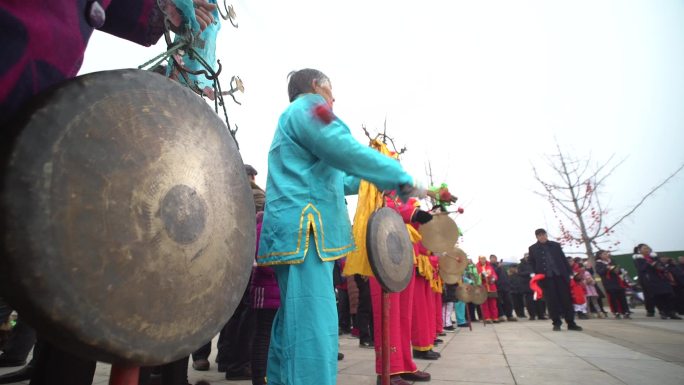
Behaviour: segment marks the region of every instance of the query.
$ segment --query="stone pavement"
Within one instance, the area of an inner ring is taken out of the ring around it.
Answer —
[[[444,337],[445,343],[436,349],[442,353],[442,359],[435,361],[416,360],[420,369],[432,374],[430,385],[503,384],[531,385],[535,384],[604,385],[631,384],[684,385],[684,321],[664,320],[646,317],[638,310],[633,320],[592,319],[577,322],[584,327],[585,332],[553,332],[549,321],[525,321],[492,325],[474,324],[472,333],[466,327]],[[358,348],[358,340],[345,335],[340,338],[340,348],[346,358],[339,363],[338,385],[375,385],[374,364],[374,350]],[[203,378],[213,384],[249,385],[251,381],[226,381],[217,370],[212,358],[212,369],[208,372],[199,372],[189,369],[191,383]],[[99,363],[93,384],[108,384],[109,365]],[[0,368],[0,375],[11,370]]]

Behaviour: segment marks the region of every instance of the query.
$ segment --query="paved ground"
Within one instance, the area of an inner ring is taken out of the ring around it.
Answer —
[[[638,310],[634,320],[587,320],[579,323],[585,328],[585,332],[553,332],[548,321],[525,321],[484,326],[480,324],[474,325],[472,333],[464,328],[443,338],[446,342],[437,349],[443,354],[439,361],[416,361],[420,368],[432,374],[431,385],[546,384],[592,385],[633,384],[684,385],[684,321],[663,320],[645,317]],[[358,348],[358,340],[344,335],[340,340],[341,351],[345,354],[345,359],[339,363],[338,385],[375,385],[373,350]],[[226,381],[213,363],[210,372],[189,371],[191,381],[205,379],[214,384],[249,385],[250,381]],[[109,369],[107,364],[98,364],[94,384],[107,384]],[[0,369],[1,375],[10,369]]]

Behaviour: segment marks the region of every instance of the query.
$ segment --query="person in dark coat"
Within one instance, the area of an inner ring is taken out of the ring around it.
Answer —
[[[530,287],[530,281],[535,272],[529,261],[529,255],[527,252],[519,262],[517,276],[520,278],[523,285],[522,290],[523,289],[524,302],[528,312],[530,321],[537,319],[541,320],[545,320],[547,319],[545,315],[546,311],[546,305],[543,298],[535,300],[533,295],[533,291]]]
[[[533,268],[534,274],[544,274],[544,278],[540,284],[543,291],[543,295],[548,305],[548,310],[553,322],[553,331],[560,331],[562,316],[567,324],[568,330],[580,331],[583,329],[575,323],[570,288],[570,278],[572,274],[570,266],[567,262],[566,257],[559,243],[548,240],[547,232],[543,229],[537,229],[535,232],[537,242],[529,247],[529,261]]]
[[[625,291],[620,274],[620,267],[612,261],[611,256],[609,251],[602,250],[597,253],[596,264],[596,272],[600,277],[607,294],[611,310],[616,318],[623,316],[630,319],[630,313],[626,298]]]
[[[652,254],[652,250],[647,244],[639,244],[637,247],[640,254],[634,260],[636,267],[643,280],[643,283],[649,292],[655,306],[658,310],[662,319],[681,319],[675,312],[673,283],[675,279],[657,255]]]
[[[668,258],[665,263],[667,270],[671,273],[674,278],[674,283],[673,288],[675,296],[675,308],[676,312],[680,315],[684,315],[684,268],[680,265],[676,263],[674,259]]]
[[[518,266],[511,266],[508,270],[510,283],[511,287],[511,295],[513,306],[515,313],[518,318],[526,318],[524,307],[525,282],[524,278],[518,275]]]
[[[492,254],[490,257],[490,262],[494,268],[498,278],[497,284],[498,296],[498,303],[499,321],[517,321],[517,318],[513,316],[513,306],[511,294],[511,285],[508,274],[503,267],[502,263],[498,261],[497,256]]]

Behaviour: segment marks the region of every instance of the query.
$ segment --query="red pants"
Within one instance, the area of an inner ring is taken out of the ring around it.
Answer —
[[[442,301],[442,293],[434,293],[435,298],[436,322],[436,335],[443,333],[444,320],[443,316]]]
[[[484,320],[494,320],[498,319],[498,313],[497,298],[488,298],[481,306],[482,311]]]
[[[429,283],[426,279],[421,276],[416,276],[415,279],[413,309],[412,307],[413,319],[411,333],[411,342],[414,350],[427,351],[433,348],[436,329],[434,315],[434,296]]]
[[[389,293],[390,307],[389,311],[390,335],[390,374],[412,373],[418,370],[413,360],[411,346],[412,310],[415,279],[412,279],[406,289],[399,293]],[[369,280],[371,293],[374,329],[374,339],[376,358],[376,372],[379,376],[382,372],[382,303],[382,290],[376,279],[372,277]]]

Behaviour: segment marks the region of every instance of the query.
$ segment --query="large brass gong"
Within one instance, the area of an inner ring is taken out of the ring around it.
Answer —
[[[152,365],[171,361],[186,355],[211,339],[231,316],[246,287],[255,252],[255,216],[253,200],[240,155],[223,122],[203,100],[184,87],[155,73],[135,70],[120,70],[90,74],[69,80],[35,100],[3,134],[0,185],[0,204],[2,244],[0,263],[0,294],[44,337],[70,351],[95,360]]]

